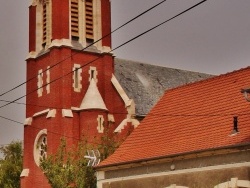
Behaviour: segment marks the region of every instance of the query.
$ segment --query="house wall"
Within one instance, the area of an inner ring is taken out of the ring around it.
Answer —
[[[166,175],[162,175],[155,177],[151,177],[139,178],[127,180],[123,180],[112,182],[108,182],[103,184],[103,188],[123,188],[128,187],[139,188],[143,187],[144,188],[163,188],[169,186],[173,184],[184,186],[192,188],[212,188],[217,185],[221,183],[229,181],[233,177],[237,177],[242,180],[250,180],[250,167],[233,167],[235,168],[223,169],[218,169],[208,170],[193,172],[192,171],[185,173],[179,173]]]
[[[218,154],[219,151],[215,152],[207,153],[208,156],[191,155],[181,156],[174,158],[165,159],[161,161],[157,161],[153,164],[149,164],[150,162],[142,164],[133,164],[126,166],[130,168],[121,168],[117,170],[106,170],[104,175],[105,179],[99,181],[99,188],[114,188],[131,187],[135,188],[139,187],[150,188],[161,188],[169,186],[173,184],[190,187],[191,188],[212,188],[220,183],[226,182],[235,177],[242,180],[250,180],[250,151],[245,147],[240,147],[235,150],[220,150],[225,154]],[[233,153],[226,153],[230,151]]]

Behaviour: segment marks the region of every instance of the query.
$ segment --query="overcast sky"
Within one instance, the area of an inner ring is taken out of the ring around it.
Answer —
[[[169,67],[195,71],[213,74],[221,74],[249,66],[250,54],[249,52],[250,48],[250,0],[208,0],[208,1],[179,17],[154,30],[114,52],[117,57],[153,64]],[[0,73],[0,94],[24,82],[25,82],[26,67],[25,58],[28,53],[28,12],[29,0],[0,0],[1,4],[0,9]],[[168,19],[195,4],[199,2],[198,0],[167,0],[163,4],[132,23],[125,28],[118,31],[113,35],[113,48],[154,26]],[[147,9],[161,1],[162,0],[112,0],[112,20],[113,28],[116,28],[130,19]],[[0,118],[0,144],[7,144],[13,140],[23,140],[23,125]],[[0,116],[12,119],[19,122],[23,123],[25,118],[25,106],[13,104],[0,109]],[[1,100],[12,100],[25,95],[25,85],[20,87],[12,92],[0,97]],[[25,102],[24,98],[19,102]],[[2,102],[1,105],[6,104]]]

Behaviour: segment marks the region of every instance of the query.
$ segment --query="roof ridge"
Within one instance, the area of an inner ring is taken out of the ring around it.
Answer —
[[[178,86],[174,88],[169,89],[164,92],[164,94],[167,92],[169,92],[177,90],[182,88],[189,87],[191,85],[195,85],[200,84],[211,81],[212,80],[220,79],[224,77],[231,76],[229,75],[235,74],[240,72],[245,71],[249,69],[250,69],[250,66],[247,66],[247,67],[232,71],[233,72],[228,72],[223,74],[217,75],[215,75],[212,77],[197,81],[191,82],[193,83],[189,83],[179,86]]]
[[[119,58],[115,57],[115,59],[117,59],[119,61],[124,61],[129,63],[133,62],[132,63],[140,64],[144,64],[145,65],[159,67],[166,68],[174,70],[187,71],[187,72],[196,73],[204,74],[208,75],[215,76],[215,75],[207,73],[196,71],[188,70],[179,68],[169,67],[161,65],[156,64],[155,66],[155,64],[151,64],[147,62],[138,61],[127,59]]]

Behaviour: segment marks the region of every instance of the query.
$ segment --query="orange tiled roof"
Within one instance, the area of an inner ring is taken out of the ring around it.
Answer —
[[[166,91],[164,95],[143,121],[139,127],[132,132],[132,133],[116,151],[116,152],[107,159],[102,162],[99,166],[109,166],[160,157],[186,153],[189,152],[209,149],[229,146],[246,143],[250,142],[250,103],[246,101],[240,91],[250,85],[250,67],[202,81],[190,84]],[[229,136],[233,128],[233,117],[238,115],[238,126],[240,133],[235,136]]]

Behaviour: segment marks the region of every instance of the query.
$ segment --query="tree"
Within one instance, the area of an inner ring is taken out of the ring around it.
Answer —
[[[106,158],[115,151],[115,149],[120,145],[116,138],[110,130],[106,128],[106,130],[101,138],[98,143],[100,143],[99,145],[95,145],[87,143],[87,141],[83,141],[79,142],[78,147],[71,150],[67,150],[67,145],[65,139],[62,138],[60,146],[56,154],[50,155],[45,159],[41,161],[40,166],[44,172],[50,184],[54,188],[68,188],[72,187],[83,188],[96,188],[96,182],[95,171],[92,166],[88,166],[88,160],[84,157],[87,153],[87,151],[95,148],[100,151],[100,155],[102,160]]]
[[[21,141],[12,141],[9,145],[3,146],[0,147],[0,152],[3,153],[3,159],[0,159],[0,187],[5,188],[19,188],[20,186],[20,176],[22,169],[22,160],[23,156],[22,143]]]

